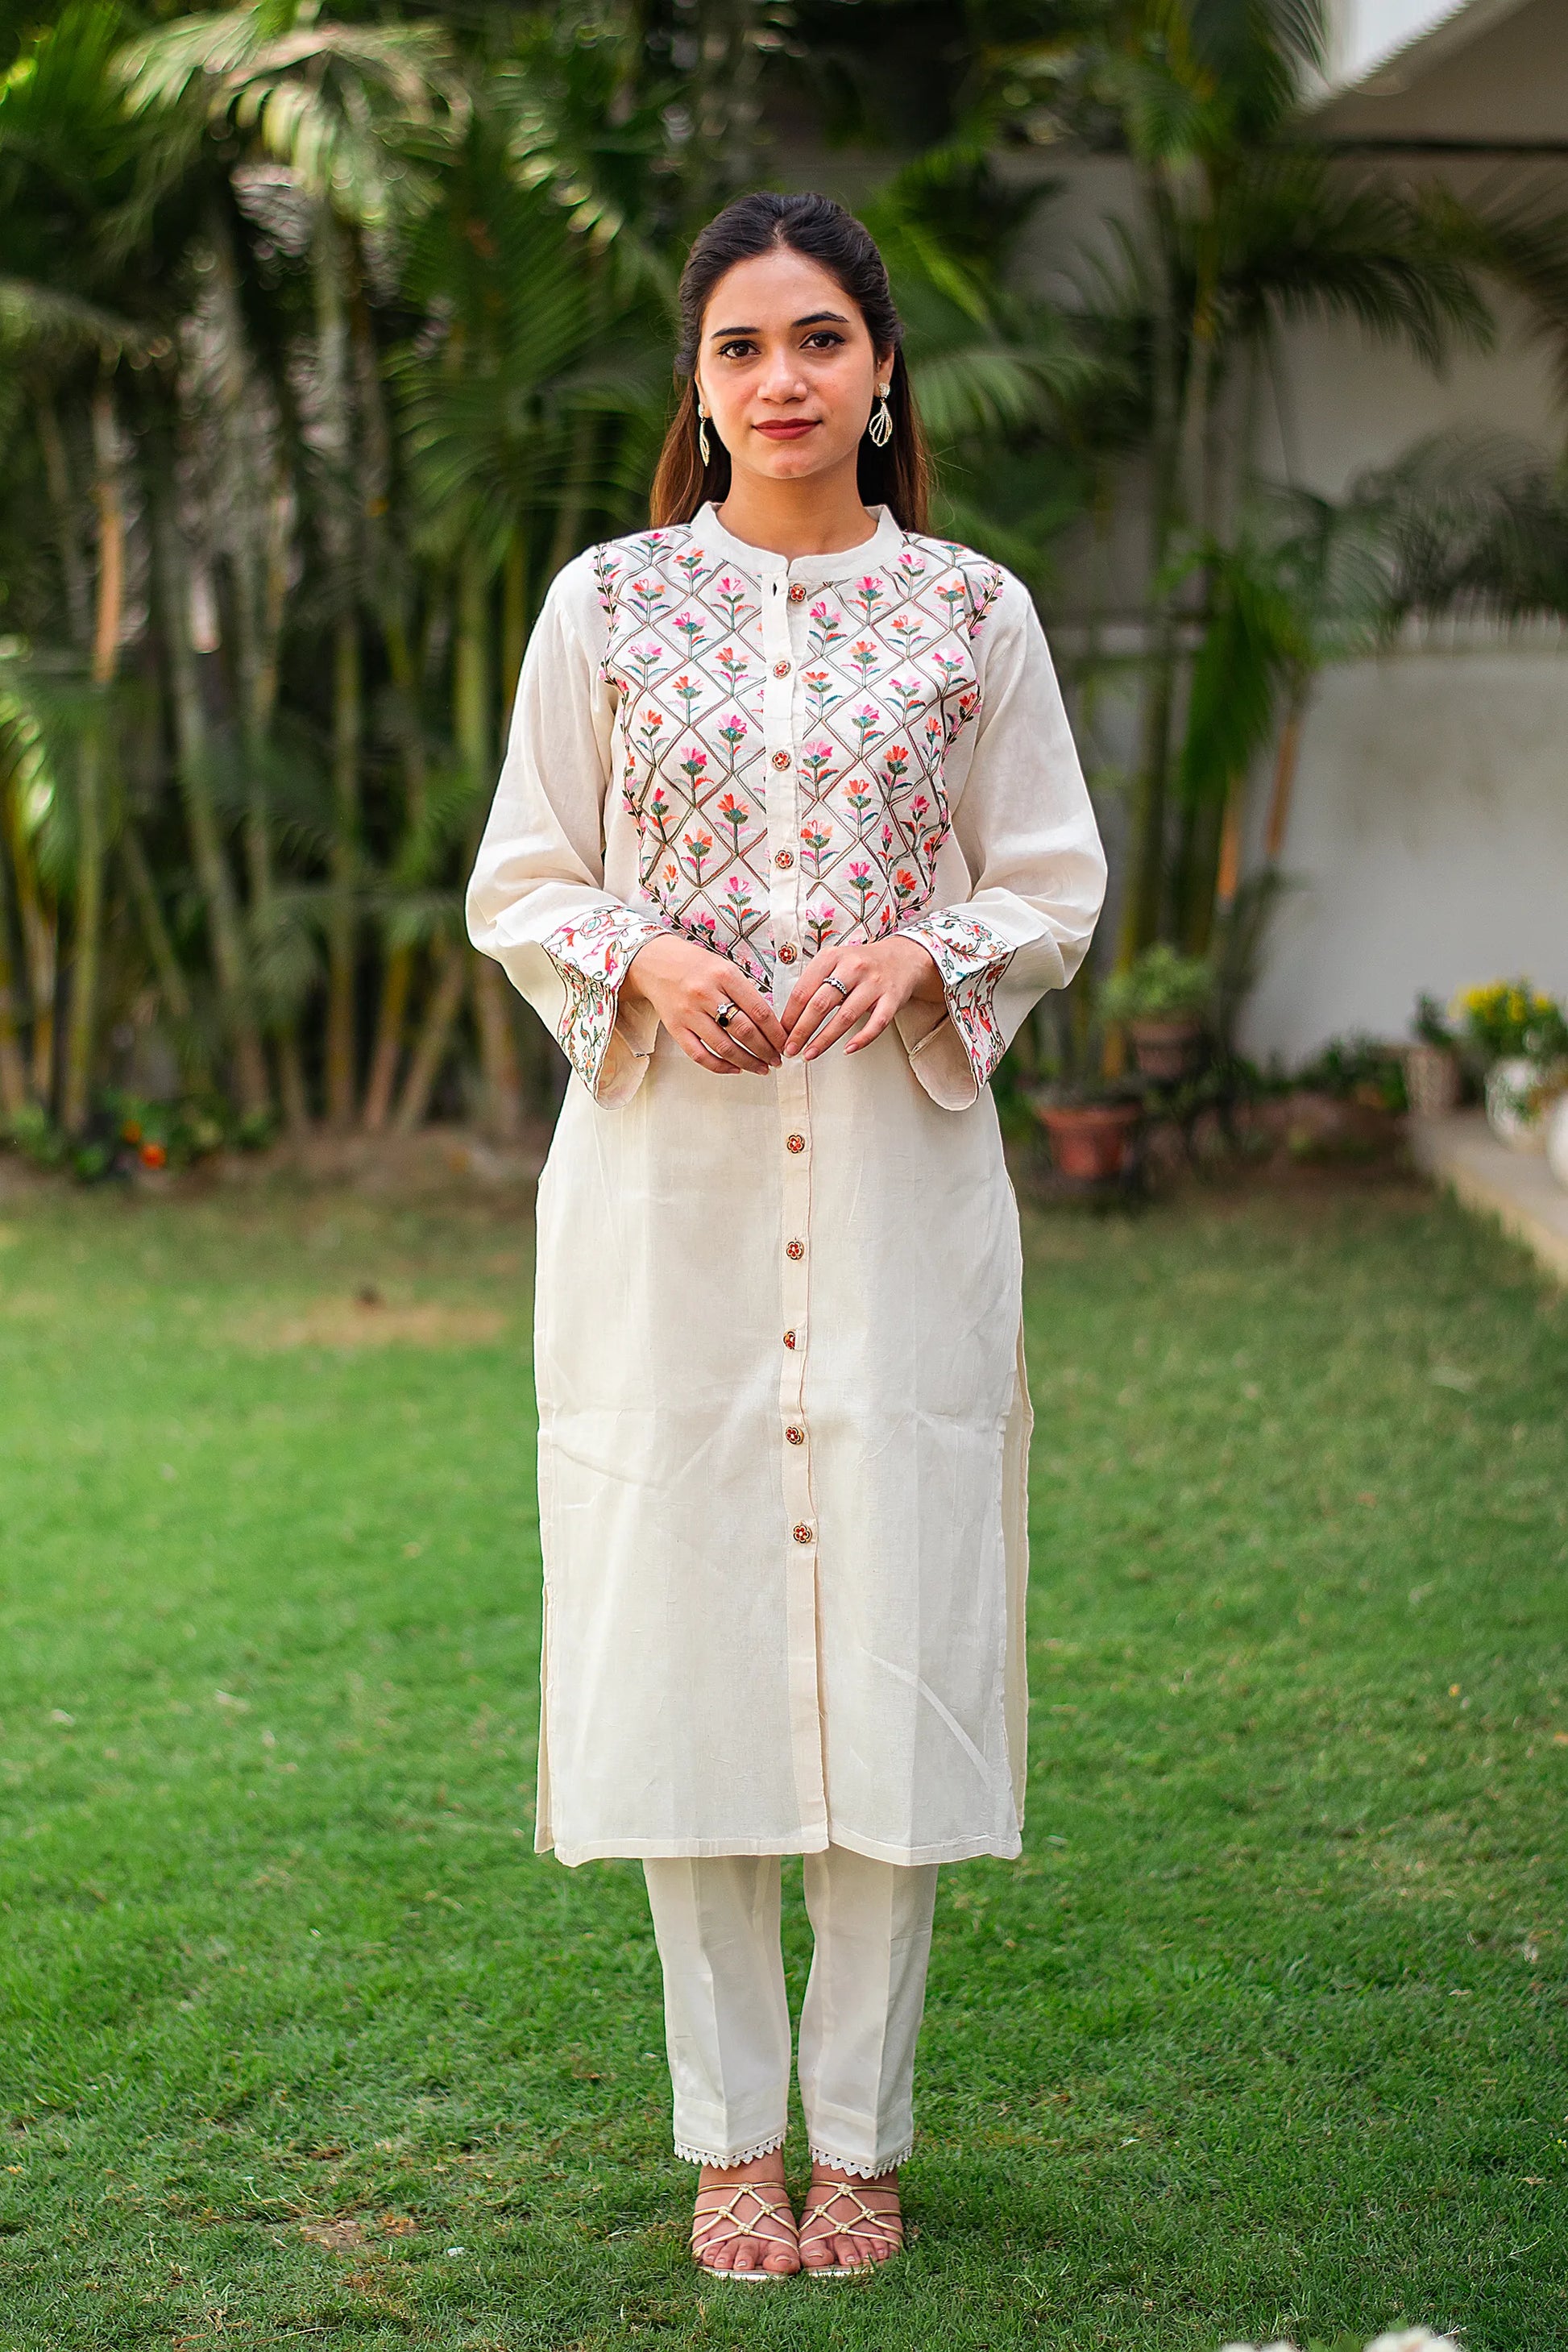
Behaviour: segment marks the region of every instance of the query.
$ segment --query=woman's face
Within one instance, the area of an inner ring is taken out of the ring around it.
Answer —
[[[878,391],[890,377],[890,355],[877,353],[858,309],[831,273],[785,247],[733,265],[717,283],[706,310],[696,365],[698,392],[735,470],[778,481],[799,480],[854,461]]]

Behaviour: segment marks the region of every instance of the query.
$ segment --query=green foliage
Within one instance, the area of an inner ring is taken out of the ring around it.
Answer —
[[[1142,1019],[1168,1020],[1205,1016],[1213,1005],[1215,986],[1214,968],[1206,960],[1184,956],[1164,942],[1157,942],[1142,951],[1127,969],[1110,975],[1100,992],[1100,1008],[1106,1019],[1121,1022]]]
[[[1428,992],[1423,992],[1418,994],[1412,1024],[1412,1033],[1418,1041],[1440,1049],[1450,1050],[1456,1045],[1455,1033],[1442,1002]]]
[[[657,1960],[636,1864],[563,1868],[530,1852],[540,1601],[528,1357],[529,1234],[510,1210],[253,1192],[175,1202],[69,1193],[5,1204],[0,1766],[5,1786],[0,1957],[0,2343],[56,2352],[196,2339],[621,2352],[635,2343],[797,2352],[1214,2352],[1224,2340],[1319,2342],[1428,2320],[1484,2352],[1554,2343],[1568,2310],[1568,2155],[1562,2144],[1563,1643],[1565,1306],[1502,1241],[1428,1194],[1299,1179],[1285,1199],[1210,1198],[1137,1221],[1026,1216],[1027,1341],[1038,1421],[1033,1464],[1032,1724],[1025,1857],[943,1870],[918,2079],[910,2253],[877,2282],[723,2291],[693,2273],[685,2249],[693,2173],[671,2160]],[[810,1949],[793,1866],[785,1902],[787,1979],[798,2001]]]
[[[1295,1076],[1298,1087],[1400,1114],[1407,1108],[1403,1061],[1399,1054],[1382,1042],[1360,1032],[1331,1039]]]
[[[1526,1055],[1544,1062],[1568,1052],[1568,1028],[1562,1007],[1524,976],[1515,980],[1479,985],[1460,992],[1454,1008],[1461,1020],[1464,1036],[1484,1060],[1507,1056]]]

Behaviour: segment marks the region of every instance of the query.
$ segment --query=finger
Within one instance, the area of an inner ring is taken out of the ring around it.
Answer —
[[[790,1043],[797,1053],[814,1030],[853,994],[853,989],[832,971],[827,971],[803,996],[798,987],[785,1008],[785,1028],[790,1031]]]
[[[838,1011],[821,1024],[803,1049],[801,1058],[807,1061],[818,1058],[863,1021],[878,1002],[875,992],[868,989],[860,989],[854,992]]]
[[[790,1026],[786,1052],[797,1055],[824,1021],[848,1001],[854,991],[833,985],[825,979],[817,989],[804,1000]]]
[[[678,1040],[688,1057],[699,1066],[715,1075],[739,1075],[738,1066],[712,1051],[702,1037],[692,1029],[678,1032]]]
[[[733,1044],[739,1046],[761,1066],[775,1067],[781,1059],[781,1048],[775,1047],[751,1018],[737,1005],[728,1023],[723,1025],[725,1036]]]
[[[835,969],[838,959],[837,951],[829,950],[813,961],[798,980],[784,1006],[782,1018],[785,1032],[791,1031],[798,1022],[803,1009],[816,993],[821,990]],[[837,975],[847,981],[848,975]]]
[[[782,1052],[786,1032],[768,1001],[757,988],[742,974],[732,969],[729,977],[729,992],[731,1000],[757,1031],[778,1052]]]
[[[721,1027],[712,1016],[698,1013],[692,1020],[692,1033],[700,1039],[710,1053],[737,1072],[755,1072],[759,1066],[754,1056],[748,1054],[731,1037],[728,1030]]]
[[[890,996],[884,996],[876,1004],[858,1034],[847,1042],[845,1049],[847,1054],[860,1050],[886,1030],[893,1019],[898,1009],[898,1000]]]

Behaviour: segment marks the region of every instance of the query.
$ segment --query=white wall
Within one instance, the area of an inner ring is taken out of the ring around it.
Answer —
[[[1419,991],[1446,996],[1458,986],[1521,971],[1568,996],[1568,647],[1552,637],[1508,646],[1473,632],[1468,650],[1438,646],[1331,673],[1322,680],[1306,728],[1284,866],[1296,886],[1279,911],[1264,979],[1243,1032],[1248,1051],[1294,1066],[1343,1030],[1404,1036]],[[1358,472],[1390,461],[1421,437],[1456,427],[1503,432],[1560,448],[1565,430],[1545,354],[1517,315],[1504,319],[1498,350],[1460,353],[1439,378],[1402,350],[1373,343],[1351,327],[1305,323],[1284,337],[1280,403],[1266,404],[1257,460],[1263,474],[1338,497]],[[1104,217],[1131,206],[1127,167],[1111,158],[1071,162],[1061,197],[1043,214],[1035,255],[1039,280],[1070,300],[1060,257],[1100,243]],[[1073,544],[1054,602],[1065,625],[1092,606],[1106,619],[1131,621],[1141,596],[1144,553],[1140,517],[1125,510],[1107,545]],[[1131,757],[1131,713],[1122,692],[1107,691],[1096,736],[1101,756]],[[1495,163],[1449,162],[1450,181],[1472,188]],[[1125,825],[1122,805],[1105,810],[1112,854]],[[1267,777],[1254,781],[1255,823]],[[1061,627],[1064,652],[1079,633]]]
[[[1510,648],[1410,652],[1332,673],[1324,680],[1306,728],[1284,865],[1296,885],[1279,909],[1263,981],[1243,1029],[1247,1051],[1299,1064],[1331,1034],[1360,1028],[1390,1039],[1406,1035],[1415,996],[1423,989],[1446,999],[1462,985],[1524,972],[1555,994],[1568,999],[1568,661],[1561,646],[1539,641]]]

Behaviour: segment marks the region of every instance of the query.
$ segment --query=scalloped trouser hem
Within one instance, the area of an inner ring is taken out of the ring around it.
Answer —
[[[676,2154],[686,2160],[728,2167],[773,2152],[786,2138],[792,2039],[780,1945],[780,1860],[776,1854],[647,1859],[644,1867],[663,1973]],[[805,1901],[816,1947],[799,2021],[798,2079],[812,2157],[860,2178],[875,2178],[907,2159],[913,2138],[912,2078],[929,1958],[938,1865],[895,1865],[835,1845],[803,1859]]]

